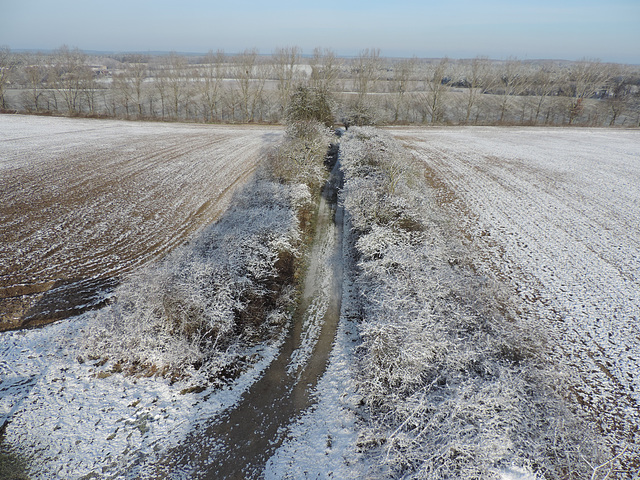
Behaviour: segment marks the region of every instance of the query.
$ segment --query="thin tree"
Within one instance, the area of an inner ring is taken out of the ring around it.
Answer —
[[[144,117],[144,104],[145,98],[144,83],[148,76],[148,57],[141,55],[132,55],[127,66],[127,81],[131,84],[132,90],[132,98],[135,103],[138,117]]]
[[[449,60],[445,57],[438,62],[435,67],[426,84],[426,93],[424,98],[426,105],[426,111],[430,116],[430,120],[432,124],[442,123],[444,120],[444,112],[446,89],[447,89],[446,82]],[[423,115],[423,123],[425,119]]]
[[[257,98],[263,92],[259,82],[262,75],[258,71],[257,60],[258,52],[256,48],[245,50],[243,53],[234,58],[234,63],[232,69],[238,89],[238,101],[241,114],[241,121],[248,122],[252,120],[258,103]],[[264,80],[261,84],[264,85]]]
[[[251,117],[252,121],[258,120],[257,121],[262,122],[264,118],[264,115],[268,108],[267,99],[265,95],[265,87],[266,79],[269,74],[269,70],[268,66],[262,63],[258,62],[254,70],[255,74],[253,81],[253,92],[251,106]]]
[[[626,72],[627,68],[619,65],[610,65],[608,74],[609,80],[605,97],[605,101],[610,115],[609,126],[614,126],[616,122],[626,111],[629,107],[632,90],[632,86],[629,81],[630,75]]]
[[[178,119],[180,114],[180,106],[183,101],[186,105],[185,97],[188,97],[187,72],[186,73],[187,60],[173,51],[168,58],[168,67],[166,71],[166,80],[168,85],[168,89],[171,101],[172,115],[174,119]]]
[[[315,90],[323,92],[327,94],[333,92],[336,88],[336,84],[338,80],[342,64],[336,56],[333,50],[325,48],[316,47],[309,62],[311,69],[309,80],[310,86]]]
[[[23,95],[24,102],[27,109],[37,112],[41,110],[46,90],[45,85],[47,78],[48,72],[45,58],[39,54],[32,54],[24,56],[24,65],[23,72],[25,85],[26,89]]]
[[[605,88],[609,77],[607,69],[599,60],[593,59],[583,59],[573,65],[571,69],[568,73],[567,84],[569,94],[568,109],[568,123],[571,125],[580,117],[584,109],[586,100],[593,97]]]
[[[346,114],[342,116],[342,121],[347,128],[351,125],[370,125],[375,124],[378,113],[368,95],[374,91],[377,84],[380,78],[382,64],[381,62],[379,49],[366,49],[361,51],[357,58],[351,63],[351,75],[356,96],[355,100],[348,108]]]
[[[82,94],[81,99],[84,99],[88,109],[88,113],[92,115],[97,114],[96,103],[96,97],[98,88],[98,84],[96,81],[96,74],[89,67],[82,69],[81,82],[81,88]]]
[[[130,116],[130,110],[133,98],[133,91],[132,84],[130,81],[128,69],[114,74],[113,76],[111,85],[114,92],[114,96],[117,100],[117,102],[123,109],[127,118]],[[118,113],[114,112],[114,116]]]
[[[214,121],[220,119],[220,110],[221,98],[223,91],[226,58],[223,51],[218,50],[215,54],[210,50],[204,59],[204,66],[201,72],[201,77],[198,83],[200,93],[202,100],[203,117],[205,121]]]
[[[556,80],[557,75],[553,66],[551,63],[545,63],[536,71],[531,80],[532,84],[532,89],[536,96],[536,102],[533,110],[531,119],[533,124],[537,124],[544,109],[547,98],[557,89]],[[551,108],[549,107],[545,116],[545,123],[548,123],[550,115]]]
[[[352,73],[354,84],[354,88],[358,96],[358,104],[363,104],[367,95],[374,89],[380,77],[381,62],[380,55],[380,49],[366,49],[361,51],[355,60],[352,67]]]
[[[416,61],[415,57],[410,59],[403,59],[395,63],[393,67],[393,77],[391,81],[391,88],[393,101],[394,119],[395,124],[399,121],[400,113],[406,106],[406,99],[410,86],[410,82],[415,69]]]
[[[153,70],[153,86],[160,99],[161,117],[163,120],[167,114],[168,92],[168,78],[167,67],[164,63],[160,63],[156,61]]]
[[[470,124],[471,116],[475,110],[475,117],[474,122],[477,123],[480,114],[479,103],[480,97],[487,87],[490,68],[487,57],[477,57],[472,60],[468,73],[465,78],[465,82],[467,89],[465,95],[465,103],[464,124]]]
[[[84,82],[87,76],[86,56],[77,48],[70,49],[68,46],[64,45],[54,52],[54,59],[51,73],[55,90],[63,99],[68,114],[72,115],[79,112],[80,101],[80,97]]]
[[[507,60],[503,65],[499,74],[499,81],[501,92],[501,98],[499,106],[499,115],[498,122],[503,123],[513,97],[519,94],[522,86],[525,84],[524,79],[522,63],[514,57]]]
[[[284,118],[288,106],[289,100],[298,76],[298,68],[301,56],[301,48],[295,47],[289,47],[277,48],[273,55],[272,71],[277,83],[277,90],[280,114],[280,118]]]
[[[7,46],[2,46],[0,49],[0,107],[5,110],[8,106],[5,95],[6,86],[9,84],[9,80],[15,69],[17,64],[17,59],[11,52],[10,48]]]

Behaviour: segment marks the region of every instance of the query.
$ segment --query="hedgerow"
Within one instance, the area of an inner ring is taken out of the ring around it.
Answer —
[[[452,234],[430,193],[419,165],[389,136],[370,127],[350,128],[341,140],[341,157],[345,178],[343,198],[347,218],[357,239],[353,250],[358,262],[355,274],[360,313],[359,330],[362,342],[358,351],[359,385],[363,406],[359,448],[374,460],[370,478],[496,478],[513,467],[546,478],[599,478],[615,470],[615,461],[598,470],[608,458],[596,435],[585,426],[584,419],[565,401],[565,373],[550,361],[543,333],[523,319],[508,316],[504,312],[517,310],[503,304],[501,286],[493,280],[477,277],[472,270],[473,254]]]
[[[115,292],[116,301],[107,308],[93,313],[94,318],[83,342],[84,357],[107,363],[107,368],[132,375],[161,375],[175,380],[188,379],[198,384],[215,384],[235,378],[253,361],[252,346],[277,339],[289,319],[289,313],[295,303],[298,271],[301,267],[310,220],[324,175],[323,164],[329,141],[325,127],[311,122],[289,126],[283,141],[270,155],[253,180],[233,199],[230,207],[220,220],[198,233],[190,242],[161,261],[128,278]]]

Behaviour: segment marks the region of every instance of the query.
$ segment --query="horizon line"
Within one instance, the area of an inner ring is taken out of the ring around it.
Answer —
[[[37,53],[52,53],[61,48],[66,46],[72,49],[77,49],[84,54],[101,55],[123,55],[130,54],[153,55],[161,56],[174,54],[186,56],[204,56],[211,52],[222,51],[225,55],[235,56],[243,54],[245,51],[231,52],[225,52],[224,50],[192,51],[162,50],[108,50],[86,49],[74,46],[69,46],[65,44],[55,48],[13,48],[7,45],[10,51],[20,53],[30,52]],[[640,65],[640,63],[619,62],[615,61],[608,61],[595,57],[594,58],[585,56],[577,60],[572,60],[564,58],[525,58],[511,55],[505,58],[497,58],[482,54],[474,56],[455,57],[447,55],[443,56],[394,55],[384,55],[381,53],[379,58],[398,59],[437,60],[445,59],[456,60],[472,60],[480,58],[498,62],[502,61],[513,60],[527,62],[539,62],[543,61],[577,63],[583,61],[595,61],[606,64],[614,64],[636,66]],[[337,53],[335,50],[331,49],[337,58],[352,59],[358,58],[358,54],[350,55]],[[257,56],[273,56],[275,52],[267,53],[260,53],[258,49]],[[313,54],[307,53],[301,53],[301,58],[311,58]],[[250,47],[243,50],[250,50],[255,47]],[[362,52],[367,49],[361,49]]]

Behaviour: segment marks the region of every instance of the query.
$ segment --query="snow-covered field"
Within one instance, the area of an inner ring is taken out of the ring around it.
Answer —
[[[0,327],[45,321],[70,315],[86,306],[101,303],[100,289],[114,285],[124,275],[175,248],[201,227],[210,223],[224,210],[233,191],[253,172],[264,149],[281,137],[281,129],[275,127],[219,126],[149,123],[9,115],[0,115],[0,272]]]
[[[532,317],[552,342],[559,361],[566,364],[574,376],[566,392],[586,408],[619,451],[626,446],[633,449],[640,441],[640,130],[516,128],[466,128],[406,129],[389,130],[427,164],[429,182],[437,189],[440,202],[450,210],[480,261],[476,267],[480,273],[512,285],[512,295],[520,299],[523,309],[519,314]]]
[[[11,419],[6,430],[6,440],[13,451],[23,455],[30,465],[29,476],[35,479],[77,479],[92,474],[102,478],[148,478],[168,447],[175,446],[200,422],[233,405],[277,353],[277,345],[256,349],[252,353],[263,359],[237,381],[232,389],[198,392],[189,391],[189,382],[173,382],[158,377],[134,376],[113,373],[96,361],[78,362],[81,349],[79,344],[91,322],[88,313],[35,330],[5,332],[0,335],[0,422]]]
[[[391,205],[410,209],[406,222],[379,226],[358,240],[353,213],[346,214],[342,312],[327,369],[313,395],[317,402],[282,428],[285,440],[266,464],[264,478],[386,478],[405,464],[408,479],[430,471],[429,458],[452,458],[449,443],[463,452],[496,459],[496,467],[478,471],[478,478],[535,479],[533,463],[500,463],[500,459],[536,458],[543,467],[543,454],[579,457],[587,461],[598,456],[560,441],[573,424],[556,424],[558,410],[540,408],[557,404],[542,397],[561,391],[598,421],[616,455],[624,450],[623,471],[634,473],[640,423],[640,215],[640,132],[623,130],[516,128],[396,128],[388,130],[427,166],[426,184],[417,190],[426,196]],[[195,390],[193,382],[119,372],[113,360],[91,359],[83,343],[106,308],[36,329],[0,333],[0,423],[10,417],[5,438],[12,451],[29,456],[33,478],[157,478],[170,471],[171,478],[191,478],[165,454],[225,410],[237,405],[283,344],[282,336],[242,354],[258,361],[224,389]],[[535,393],[531,379],[545,373],[541,363],[509,359],[507,374],[486,371],[481,378],[465,378],[452,355],[469,354],[459,365],[493,365],[481,357],[514,340],[525,327],[509,333],[493,315],[516,319],[540,329],[540,338],[524,342],[548,341],[558,369],[571,374],[550,377],[567,379],[567,384]],[[137,130],[141,143],[146,129],[168,129],[156,141],[191,132],[194,144],[209,132],[239,132],[225,136],[226,157],[240,163],[240,150],[256,152],[280,133],[274,129],[97,122],[113,129],[115,145],[117,128]],[[392,358],[395,351],[382,349],[377,355],[390,363],[388,375],[395,375],[395,365],[406,369],[403,389],[419,388],[405,400],[404,411],[393,411],[395,398],[402,402],[404,393],[394,386],[382,401],[388,402],[387,418],[374,418],[377,410],[364,403],[376,395],[368,353],[376,337],[403,352],[416,351],[415,358]],[[559,442],[545,451],[522,451],[534,443],[516,436],[541,431],[552,436],[556,426]],[[362,197],[344,198],[346,210],[375,202],[374,191],[358,180],[342,193],[354,195],[360,182]],[[294,360],[306,361],[316,340],[311,329]],[[50,122],[50,131],[65,134],[66,119],[24,120]],[[441,337],[449,341],[441,351],[419,351]],[[439,331],[444,320],[457,318],[464,331],[452,320],[451,339]],[[405,171],[402,165],[392,163],[385,171],[391,178]],[[470,340],[487,343],[482,350],[464,350]],[[156,278],[161,270],[148,267],[141,280]],[[89,136],[93,121],[73,122]],[[387,186],[398,196],[412,181],[404,185],[392,183]],[[432,369],[444,377],[422,386]],[[230,242],[220,256],[231,256],[238,239]],[[180,247],[171,255],[184,259],[193,256]],[[403,232],[403,238],[381,237],[381,232]],[[487,444],[480,454],[474,453],[478,437]],[[147,156],[149,175],[161,176]],[[425,438],[447,439],[448,444],[425,443]],[[371,247],[368,255],[355,256],[356,242],[361,250]],[[7,130],[16,139],[19,128],[0,130],[0,140]],[[181,169],[169,169],[169,175],[180,181]],[[500,298],[490,296],[495,284],[500,284]],[[191,247],[212,243],[195,237]],[[141,290],[131,282],[119,291]],[[188,263],[177,262],[173,269],[181,272]],[[485,302],[505,300],[503,305],[480,305]],[[161,209],[175,208],[170,197]],[[403,329],[389,337],[399,320]],[[437,369],[449,361],[451,372]],[[380,148],[375,151],[384,157],[391,152]],[[207,164],[197,175],[209,175]],[[493,427],[500,435],[486,437]],[[605,467],[592,477],[603,478]],[[374,270],[379,259],[385,268]],[[9,168],[2,160],[0,173]],[[461,294],[467,302],[457,306]]]
[[[284,288],[266,313],[265,327],[233,323],[252,300],[276,293],[262,284],[278,274],[274,264],[289,251],[295,256],[299,236],[296,208],[310,203],[310,193],[305,185],[285,185],[265,178],[264,168],[241,188],[236,188],[264,156],[263,148],[282,136],[278,129],[213,127],[213,132],[223,132],[227,150],[217,152],[223,157],[201,169],[199,174],[206,177],[214,167],[227,173],[217,180],[229,182],[229,191],[236,191],[221,219],[207,225],[202,219],[199,230],[161,260],[133,270],[113,292],[117,300],[106,307],[35,329],[0,332],[0,424],[3,436],[2,451],[23,457],[29,466],[29,477],[34,479],[99,477],[104,478],[154,478],[169,448],[177,446],[198,425],[233,405],[276,355],[283,338],[278,325],[288,320],[284,304],[293,287]],[[261,343],[255,340],[260,328],[268,330],[268,339]],[[198,135],[181,139],[176,133],[176,143],[197,141]],[[191,187],[185,183],[182,197],[190,201]],[[165,181],[180,180],[177,170]],[[200,136],[207,135],[208,127],[200,126]],[[154,173],[154,160],[148,160],[150,173]],[[194,128],[186,125],[175,125],[176,130]],[[195,185],[194,195],[204,196]],[[242,151],[248,158],[241,165]],[[146,124],[133,124],[144,129]]]

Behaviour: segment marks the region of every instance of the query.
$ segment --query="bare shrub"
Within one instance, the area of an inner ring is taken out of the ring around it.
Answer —
[[[565,372],[549,362],[543,334],[523,319],[505,317],[495,303],[500,294],[500,285],[478,277],[458,258],[467,254],[463,244],[449,233],[423,183],[417,181],[409,159],[389,137],[370,128],[352,128],[343,138],[341,148],[346,181],[343,197],[346,212],[357,236],[354,255],[359,259],[355,280],[360,302],[359,390],[363,399],[363,425],[357,445],[376,460],[367,478],[498,478],[505,469],[516,467],[547,478],[599,478],[592,466],[607,464],[607,472],[615,471],[615,461],[608,457],[598,438],[566,401],[560,387],[568,382]],[[392,216],[416,218],[422,229],[403,229]]]
[[[299,85],[292,93],[286,112],[286,117],[288,124],[293,124],[297,122],[310,122],[314,121],[322,123],[327,127],[331,127],[334,123],[333,110],[333,99],[328,91],[310,87]]]
[[[367,231],[374,225],[385,225],[400,229],[420,231],[423,227],[421,220],[424,211],[426,192],[424,188],[419,188],[416,179],[422,177],[420,168],[392,138],[378,133],[370,127],[352,128],[346,135],[341,150],[342,163],[346,178],[352,180],[346,184],[345,205],[352,213],[354,226],[363,232]]]
[[[259,343],[274,340],[287,322],[296,294],[297,271],[314,209],[313,198],[317,196],[326,177],[324,161],[330,141],[329,131],[319,121],[296,121],[288,126],[284,139],[270,154],[265,165],[247,187],[233,198],[232,205],[222,219],[203,230],[189,243],[158,264],[143,270],[116,290],[117,301],[107,309],[94,313],[96,318],[84,342],[87,357],[108,359],[113,368],[133,374],[169,376],[174,379],[187,378],[206,383],[227,380],[242,373],[243,366],[251,362],[249,349]]]
[[[274,148],[269,156],[269,165],[275,177],[282,182],[307,185],[311,192],[319,192],[320,187],[325,181],[327,173],[323,163],[328,149],[331,143],[331,132],[321,123],[315,120],[299,120],[289,124],[286,129],[284,142]]]
[[[176,251],[159,264],[149,267],[119,287],[116,292],[117,301],[107,309],[93,313],[96,318],[85,340],[86,355],[90,357],[104,357],[130,373],[156,372],[164,376],[193,377],[209,381],[233,363],[243,363],[244,349],[258,341],[268,340],[287,320],[287,310],[293,299],[292,282],[291,275],[292,263],[300,254],[300,236],[296,209],[311,200],[307,188],[280,184],[261,178],[250,185],[234,199],[233,205],[220,221],[205,229],[189,244]]]

